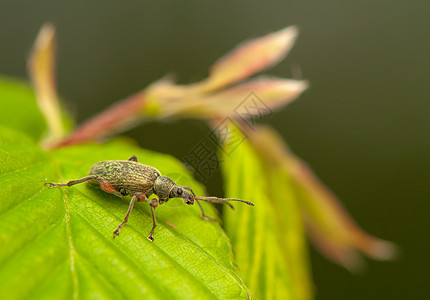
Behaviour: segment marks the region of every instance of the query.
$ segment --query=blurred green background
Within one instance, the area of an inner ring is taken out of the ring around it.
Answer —
[[[307,161],[324,182],[335,192],[362,227],[371,233],[399,244],[403,253],[396,262],[382,263],[370,261],[366,270],[359,275],[351,275],[345,270],[329,262],[311,249],[313,274],[317,290],[317,299],[430,299],[428,284],[430,263],[429,223],[430,193],[429,189],[430,151],[429,131],[430,121],[429,81],[430,77],[430,1],[343,1],[339,0],[319,1],[189,1],[185,2],[173,1],[8,1],[0,0],[0,73],[22,78],[27,78],[25,61],[38,31],[44,22],[51,21],[58,28],[58,87],[65,104],[80,122],[116,101],[137,91],[163,76],[174,72],[180,83],[189,83],[205,78],[209,65],[239,42],[294,24],[299,26],[301,33],[292,53],[279,65],[265,73],[284,77],[308,79],[311,88],[297,101],[265,121],[273,125],[285,138],[296,153]],[[177,122],[145,124],[127,133],[143,147],[173,154],[180,159],[210,132],[205,123],[194,121]],[[206,182],[209,193],[221,195],[222,188],[219,174]]]

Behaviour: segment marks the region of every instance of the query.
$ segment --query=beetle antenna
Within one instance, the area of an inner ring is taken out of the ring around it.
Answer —
[[[215,203],[226,204],[232,208],[233,209],[235,208],[227,201],[234,201],[241,202],[247,204],[251,206],[253,206],[255,205],[251,202],[238,199],[228,198],[209,197],[198,197],[194,196],[193,198],[196,200],[206,201],[208,202]]]

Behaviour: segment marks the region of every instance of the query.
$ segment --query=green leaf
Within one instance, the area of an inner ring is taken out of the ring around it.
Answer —
[[[2,126],[24,132],[35,140],[39,140],[46,128],[46,124],[42,114],[38,108],[35,96],[31,88],[24,82],[20,80],[3,77],[0,76],[0,126]]]
[[[190,176],[178,161],[168,156],[144,150],[121,141],[116,141],[100,145],[90,144],[65,148],[49,152],[43,151],[34,143],[34,139],[14,130],[0,127],[0,246],[0,293],[3,299],[76,299],[80,298],[123,299],[229,299],[249,298],[247,289],[235,272],[229,240],[218,224],[203,220],[197,206],[163,204],[156,209],[158,225],[154,233],[155,243],[146,240],[152,225],[148,203],[136,203],[128,221],[117,238],[112,238],[113,231],[123,219],[128,209],[129,197],[119,198],[85,184],[68,187],[50,189],[44,186],[44,182],[63,182],[84,177],[94,162],[111,159],[125,159],[136,154],[141,162],[156,167],[165,175],[170,176],[181,184],[192,186],[196,193],[202,195],[204,191]],[[204,205],[208,215],[215,216],[215,210],[209,205]]]
[[[223,157],[223,173],[228,197],[240,198],[255,203],[255,209],[237,206],[234,212],[226,210],[225,221],[225,228],[232,241],[233,249],[236,255],[239,274],[244,281],[253,296],[260,299],[296,299],[303,300],[312,298],[312,294],[305,237],[300,213],[296,202],[296,198],[285,174],[275,167],[269,167],[265,165],[237,128],[233,127],[231,143],[226,145]]]
[[[23,80],[16,79],[0,76],[0,126],[16,130],[24,133],[36,141],[40,141],[40,140],[47,129],[47,125],[43,115],[40,111],[33,91],[29,85]],[[68,131],[72,128],[74,123],[66,112],[62,111],[61,120],[65,129]]]

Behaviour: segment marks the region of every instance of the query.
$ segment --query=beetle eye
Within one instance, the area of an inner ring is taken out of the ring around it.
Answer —
[[[178,188],[177,191],[177,195],[180,196],[182,195],[183,191],[181,188]]]

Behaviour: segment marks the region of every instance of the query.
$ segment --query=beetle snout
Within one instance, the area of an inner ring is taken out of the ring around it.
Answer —
[[[185,203],[189,205],[193,205],[194,203],[194,199],[192,198],[187,198],[185,202]]]
[[[187,205],[193,205],[194,203],[194,195],[188,191],[189,190],[185,188],[187,187],[179,187],[177,193],[179,194],[179,197],[181,197]],[[179,189],[180,191],[180,193],[178,193]]]

